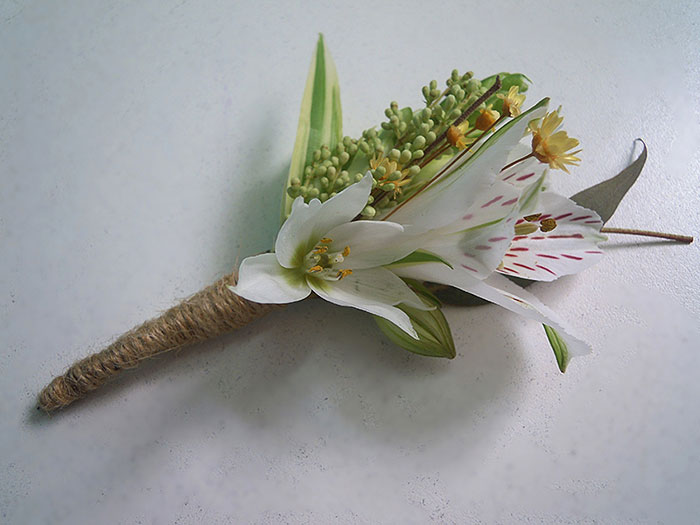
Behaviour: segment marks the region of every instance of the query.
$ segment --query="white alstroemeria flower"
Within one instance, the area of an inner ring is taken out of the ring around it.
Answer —
[[[523,289],[494,272],[537,280],[552,280],[564,275],[575,273],[596,262],[603,255],[596,244],[606,239],[599,233],[603,222],[596,213],[579,206],[563,196],[543,191],[547,166],[534,159],[523,161],[502,172],[502,168],[519,155],[528,122],[546,113],[544,105],[512,126],[494,143],[461,168],[448,175],[442,185],[438,182],[390,217],[410,231],[424,231],[422,249],[437,254],[452,266],[432,262],[419,265],[396,264],[390,267],[400,277],[445,284],[470,293],[558,330],[568,349],[563,368],[570,357],[589,352],[588,344],[573,336],[556,314]]]
[[[372,187],[372,176],[368,174],[359,182],[352,185],[323,203],[314,198],[307,205],[301,196],[293,202],[291,214],[281,228],[276,239],[275,252],[246,258],[240,266],[237,284],[230,289],[241,297],[255,302],[283,304],[302,300],[312,292],[332,303],[356,308],[382,317],[395,324],[414,338],[418,338],[408,316],[395,305],[402,303],[420,309],[429,309],[413,291],[397,276],[383,266],[405,257],[416,249],[414,237],[405,234],[402,226],[393,222],[365,221],[352,221],[365,206]]]

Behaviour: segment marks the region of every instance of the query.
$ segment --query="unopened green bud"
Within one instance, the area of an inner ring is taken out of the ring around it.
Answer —
[[[306,166],[304,170],[304,173],[307,177],[311,175],[313,171],[313,168],[310,166]]]
[[[432,131],[430,131],[425,135],[426,137],[427,142],[430,143],[434,142],[436,139],[436,133]]]
[[[474,93],[481,88],[481,83],[478,79],[472,78],[467,82],[466,90],[470,93]]]
[[[420,173],[421,169],[419,166],[415,165],[409,168],[407,174],[408,177],[414,177]]]
[[[421,135],[426,135],[430,130],[430,126],[428,123],[424,122],[425,123],[421,124],[419,131]]]
[[[352,144],[353,144],[353,140],[352,138],[348,136],[344,136],[342,140],[343,145],[347,148],[348,147]]]
[[[422,149],[425,145],[426,144],[426,140],[424,136],[423,136],[418,135],[414,140],[412,145],[414,149],[419,150],[417,149]]]
[[[381,175],[382,176],[384,176],[386,174],[386,170],[385,166],[380,166],[374,171]]]
[[[329,183],[329,179],[325,176],[320,179],[320,183],[322,187],[323,188],[327,188]]]
[[[329,149],[325,146],[323,146],[321,150],[321,157],[324,161],[325,160],[329,158],[331,154]]]
[[[390,118],[395,115],[394,114],[392,110],[388,108],[386,109],[385,109],[384,113],[387,118]]]
[[[319,196],[320,192],[318,188],[311,188],[308,192],[308,196],[311,198],[315,198]]]
[[[402,178],[402,174],[400,170],[399,172],[398,170],[391,173],[388,178],[391,181],[396,181]]]
[[[362,216],[368,217],[370,218],[375,216],[376,214],[376,209],[371,206],[367,205],[363,210],[361,213]]]
[[[412,154],[412,160],[414,160],[422,158],[424,155],[424,151],[421,149],[417,149],[419,150],[415,150]]]
[[[339,154],[338,161],[339,166],[344,166],[349,160],[350,156],[347,152],[343,151],[340,155]]]
[[[326,166],[320,165],[318,166],[317,166],[314,172],[315,176],[319,177],[325,175],[325,174],[327,170]]]
[[[381,187],[381,189],[388,192],[389,191],[393,191],[396,187],[397,186],[393,183],[389,182],[390,183],[384,183]]]
[[[444,104],[444,109],[447,111],[454,107],[457,101],[454,95],[453,94],[449,94],[446,98]]]
[[[332,156],[330,159],[332,165],[334,166],[338,166],[339,162],[339,158],[336,156]]]
[[[398,129],[399,133],[402,134],[406,131],[407,127],[407,124],[404,122],[400,122]]]
[[[407,149],[404,149],[401,153],[399,160],[399,163],[404,165],[408,163],[411,159],[411,151]]]
[[[451,120],[455,120],[461,115],[461,111],[460,110],[455,108],[450,113],[448,119]]]
[[[451,73],[451,80],[454,82],[456,82],[460,80],[460,76],[459,73],[457,69],[453,69]]]
[[[333,166],[331,166],[327,168],[327,176],[329,177],[333,177],[336,175],[337,171],[337,169]]]
[[[391,110],[396,111],[398,111],[398,102],[396,101],[392,101],[390,104],[390,106]]]
[[[320,194],[319,199],[322,201],[320,202],[324,202],[329,198],[328,193],[324,193],[326,192]]]
[[[400,152],[399,150],[394,148],[389,153],[389,159],[392,161],[396,162],[399,160],[400,156]]]
[[[290,197],[294,198],[298,196],[299,192],[299,188],[293,187],[288,187],[287,189],[287,193]]]
[[[300,186],[301,182],[299,178],[297,177],[293,177],[290,181],[291,186]]]
[[[361,173],[359,172],[355,174],[354,178],[354,182],[359,182],[364,177],[364,173]]]
[[[425,99],[427,100],[429,99],[430,91],[428,87],[429,86],[423,86],[422,91],[422,93]]]
[[[369,154],[370,150],[370,148],[368,144],[366,142],[362,141],[363,142],[360,142],[358,146],[361,151],[366,154]]]
[[[431,80],[429,84],[430,89],[433,90],[437,88],[437,81],[435,80]]]
[[[421,113],[421,117],[423,121],[426,121],[431,118],[432,114],[432,110],[429,108],[424,108]]]
[[[390,119],[389,118],[390,124],[394,127],[395,127],[399,125],[399,120],[397,116],[396,115],[392,115]]]
[[[321,158],[321,151],[319,150],[315,150],[313,153],[313,160],[315,161],[319,161]]]
[[[390,130],[394,127],[388,122],[383,122],[379,125],[381,125],[382,129],[386,130]]]
[[[374,201],[374,197],[371,195],[370,195],[367,202],[368,204],[372,204]]]

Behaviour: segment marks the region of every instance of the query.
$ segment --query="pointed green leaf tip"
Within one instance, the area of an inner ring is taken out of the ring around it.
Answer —
[[[407,281],[419,297],[427,304],[437,308],[429,311],[424,311],[402,305],[396,306],[408,315],[419,337],[418,341],[392,323],[378,316],[374,316],[375,321],[384,334],[397,345],[411,352],[421,355],[431,357],[454,358],[456,354],[453,338],[448,323],[439,307],[441,302],[419,283],[411,280]]]
[[[647,150],[646,145],[641,139],[637,139],[642,145],[642,151],[636,160],[614,177],[595,185],[580,192],[571,197],[572,200],[581,206],[594,210],[599,214],[604,223],[609,220],[628,191],[636,181],[640,174],[643,168],[647,158]]]
[[[342,115],[339,83],[335,66],[321,33],[318,40],[312,59],[301,106],[296,139],[282,205],[282,221],[286,220],[290,212],[293,199],[286,192],[287,188],[304,180],[304,168],[312,159],[313,151],[319,149],[321,145],[326,145],[333,149],[342,137]]]
[[[554,328],[543,324],[544,329],[550,344],[554,352],[560,372],[565,373],[570,358],[567,346],[565,342]]]

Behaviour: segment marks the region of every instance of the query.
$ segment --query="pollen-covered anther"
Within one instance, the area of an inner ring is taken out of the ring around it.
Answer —
[[[543,232],[547,232],[551,231],[555,229],[557,225],[556,220],[552,218],[547,218],[549,219],[543,219],[540,223],[540,230]]]
[[[329,244],[333,242],[331,238],[326,237],[322,237],[319,242],[322,244]]]
[[[323,270],[323,267],[319,265],[317,265],[308,269],[308,272],[311,273],[315,273],[319,272]]]
[[[339,270],[337,274],[338,280],[340,280],[347,276],[352,274],[354,272],[350,269],[341,269],[343,270]]]
[[[328,250],[328,246],[316,246],[313,252],[315,254],[323,254],[327,252]]]
[[[538,225],[534,223],[530,222],[522,222],[524,223],[517,224],[514,229],[515,231],[515,235],[518,236],[528,235],[537,231],[538,229]]]
[[[530,222],[537,222],[540,218],[543,215],[540,213],[536,213],[538,214],[534,214],[523,217],[524,220]]]
[[[350,246],[345,246],[342,252],[343,257],[346,257],[350,255]]]

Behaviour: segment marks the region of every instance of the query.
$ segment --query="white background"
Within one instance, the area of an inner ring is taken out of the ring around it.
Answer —
[[[317,32],[324,32],[340,73],[346,133],[353,135],[381,120],[389,100],[419,106],[421,86],[434,77],[442,82],[454,67],[484,76],[501,71],[523,71],[534,81],[529,102],[547,95],[564,108],[566,130],[582,140],[584,163],[569,176],[558,172],[555,185],[567,195],[615,174],[633,158],[633,139],[643,137],[651,150],[648,165],[609,225],[699,234],[698,177],[700,170],[700,7],[695,2],[354,2],[307,4],[288,2],[0,1],[0,523],[693,523],[700,511],[699,327],[700,248],[614,237],[603,262],[581,274],[531,289],[563,315],[594,348],[594,354],[573,361],[566,375],[560,375],[540,326],[492,306],[448,310],[459,354],[452,362],[420,358],[391,346],[367,315],[315,301],[289,307],[237,333],[149,363],[51,419],[35,412],[34,400],[43,385],[74,361],[230,271],[241,258],[269,248],[276,232],[281,191],[295,135],[299,105]]]

